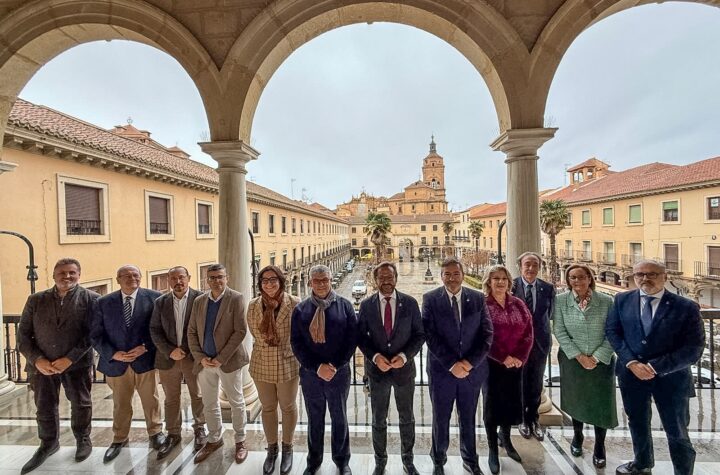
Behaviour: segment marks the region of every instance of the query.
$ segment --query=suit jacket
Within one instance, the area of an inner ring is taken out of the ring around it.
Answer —
[[[299,373],[299,363],[293,353],[290,341],[292,311],[299,302],[297,297],[284,293],[283,301],[278,310],[276,321],[277,333],[279,342],[278,346],[269,346],[261,335],[260,326],[263,316],[262,297],[257,297],[250,301],[248,308],[248,326],[254,340],[249,370],[251,376],[255,380],[273,383],[285,382],[297,377]]]
[[[126,325],[123,314],[123,298],[120,290],[111,293],[97,299],[93,308],[93,315],[91,335],[92,344],[100,356],[98,370],[108,376],[115,377],[123,375],[129,366],[137,373],[143,373],[154,369],[155,346],[150,335],[149,327],[155,299],[159,297],[162,293],[150,289],[140,288],[135,301],[130,328]],[[131,363],[112,360],[115,351],[128,351],[140,345],[144,345],[148,351]]]
[[[386,335],[380,306],[381,302],[380,294],[376,293],[363,300],[360,306],[358,328],[358,345],[365,357],[365,366],[368,376],[372,378],[392,377],[398,380],[413,380],[416,373],[414,357],[420,350],[425,341],[424,329],[418,304],[414,298],[406,294],[396,291],[396,314],[390,339]],[[400,353],[404,353],[407,359],[406,365],[397,369],[391,369],[384,373],[373,363],[372,359],[378,353],[390,359]]]
[[[657,373],[656,377],[675,381],[677,390],[685,389],[693,393],[690,368],[701,356],[705,343],[705,332],[698,305],[687,298],[665,291],[654,316],[650,332],[646,335],[640,320],[640,296],[639,289],[617,294],[606,323],[606,335],[618,356],[616,371],[620,384],[633,384],[639,381],[626,366],[632,360],[650,364]]]
[[[483,294],[476,290],[466,287],[462,288],[461,317],[461,328],[458,329],[453,316],[452,309],[445,287],[440,287],[424,295],[422,317],[428,349],[427,366],[428,374],[437,373],[448,373],[453,365],[459,360],[466,359],[474,366],[468,377],[474,383],[483,383],[487,377],[487,357],[493,340],[493,329]]]
[[[550,320],[553,318],[556,292],[553,285],[537,278],[535,282],[536,290],[535,310],[531,312],[533,319],[534,345],[534,349],[541,351],[544,356],[548,354],[552,346],[551,331]],[[513,295],[524,301],[524,289],[521,277],[514,278]]]
[[[18,348],[28,361],[28,373],[34,373],[36,359],[44,357],[51,361],[67,356],[73,363],[69,369],[88,367],[93,363],[89,334],[93,303],[100,295],[78,285],[70,294],[66,295],[59,313],[56,312],[55,295],[55,287],[30,295],[21,314],[17,337]]]
[[[170,357],[170,353],[179,346],[186,353],[187,357],[192,359],[192,354],[189,348],[187,336],[187,331],[193,304],[196,297],[202,294],[200,291],[189,288],[184,317],[182,341],[178,343],[177,338],[176,324],[174,312],[173,292],[171,291],[164,294],[155,301],[150,323],[150,331],[151,337],[156,347],[155,363],[155,367],[162,370],[169,369],[174,366],[174,362]]]
[[[605,334],[605,327],[608,313],[613,304],[612,297],[592,290],[590,305],[582,312],[571,290],[557,296],[553,319],[554,333],[562,350],[570,361],[580,354],[593,356],[606,365],[610,364],[614,351]]]
[[[223,296],[215,322],[213,333],[217,352],[216,360],[221,363],[220,370],[226,373],[233,372],[248,364],[249,360],[247,353],[242,343],[247,332],[247,326],[245,315],[244,299],[242,294],[228,287]],[[205,326],[210,290],[194,299],[188,330],[188,343],[195,361],[194,373],[198,373],[202,368],[201,359],[208,357],[203,351],[204,343]]]

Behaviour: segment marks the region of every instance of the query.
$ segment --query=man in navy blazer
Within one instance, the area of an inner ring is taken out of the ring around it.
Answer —
[[[544,438],[545,430],[539,423],[538,409],[540,405],[547,357],[552,345],[550,323],[554,311],[555,289],[553,285],[537,278],[542,262],[541,257],[535,252],[525,252],[518,257],[517,263],[521,276],[514,279],[513,294],[524,301],[533,317],[533,325],[534,343],[528,360],[522,369],[523,409],[523,421],[518,428],[521,435],[528,440],[532,435],[541,442]]]
[[[457,403],[460,431],[460,450],[464,468],[474,475],[481,474],[476,447],[476,413],[480,391],[486,382],[488,373],[487,356],[492,342],[493,330],[483,294],[478,291],[462,286],[464,275],[462,264],[454,257],[447,257],[442,264],[441,276],[444,286],[424,294],[422,317],[428,349],[427,366],[430,396],[433,408],[433,415],[431,457],[434,464],[434,475],[442,475],[449,443],[449,426],[453,405]]]
[[[704,328],[698,306],[695,302],[667,291],[664,287],[667,277],[664,265],[656,261],[644,260],[634,264],[633,274],[638,290],[617,294],[606,323],[606,335],[618,355],[616,371],[633,442],[634,460],[617,467],[616,474],[650,474],[654,465],[653,444],[650,428],[651,416],[651,397],[655,404],[667,436],[671,458],[676,475],[691,475],[694,469],[695,452],[688,436],[689,412],[689,398],[695,395],[690,366],[700,358],[705,344]]]
[[[413,463],[413,450],[415,439],[415,423],[413,409],[416,370],[414,358],[424,343],[424,330],[418,303],[414,298],[395,289],[398,274],[396,266],[390,262],[382,262],[372,272],[379,290],[360,304],[358,328],[358,344],[365,357],[365,369],[369,379],[372,414],[372,435],[376,464],[373,475],[383,475],[387,461],[387,420],[391,389],[393,389],[399,418],[402,463],[406,474],[415,475],[419,473]]]
[[[105,453],[104,462],[109,462],[118,456],[122,447],[127,445],[132,417],[132,400],[135,390],[140,397],[146,421],[146,425],[151,444],[154,449],[159,449],[165,441],[160,418],[157,376],[154,365],[155,347],[151,337],[149,328],[155,300],[162,294],[153,290],[140,288],[141,276],[139,268],[133,265],[125,265],[117,270],[117,279],[120,289],[98,299],[94,305],[91,338],[93,346],[100,355],[98,370],[104,374],[113,394],[113,441]]]

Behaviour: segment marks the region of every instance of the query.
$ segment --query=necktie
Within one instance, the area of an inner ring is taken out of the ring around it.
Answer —
[[[391,336],[392,332],[392,311],[390,301],[390,297],[385,297],[386,302],[384,312],[384,327],[388,340]]]
[[[123,315],[125,322],[126,326],[128,327],[131,325],[132,321],[132,307],[131,303],[132,297],[128,296],[125,297],[125,298],[123,310]]]
[[[452,309],[456,325],[457,325],[458,329],[460,329],[461,324],[459,308],[456,296],[452,296]]]
[[[533,285],[534,284],[529,284],[525,286],[525,294],[524,299],[528,308],[532,314],[533,311],[534,313],[534,300],[532,291]]]
[[[653,312],[651,302],[656,298],[651,296],[643,296],[645,303],[641,312],[641,321],[645,335],[649,334],[652,326]]]

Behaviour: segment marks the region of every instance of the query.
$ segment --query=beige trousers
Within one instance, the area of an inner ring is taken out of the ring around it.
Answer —
[[[152,436],[162,431],[162,423],[160,417],[160,404],[157,387],[157,374],[155,369],[144,373],[138,374],[129,366],[122,376],[114,377],[107,376],[106,380],[113,393],[113,443],[125,442],[129,436],[133,413],[132,402],[134,393],[136,390],[140,398],[145,418],[148,436]]]
[[[162,384],[165,395],[164,405],[166,430],[170,434],[180,436],[182,424],[181,409],[181,391],[183,378],[184,378],[190,395],[192,412],[194,420],[193,427],[194,430],[204,427],[205,419],[202,400],[198,383],[197,376],[193,374],[194,361],[189,356],[181,360],[175,361],[172,368],[164,370],[158,370],[160,382]]]
[[[278,404],[282,414],[282,442],[291,446],[298,417],[297,401],[299,376],[289,381],[281,383],[271,383],[259,381],[255,382],[262,408],[261,416],[264,430],[268,444],[278,444]]]

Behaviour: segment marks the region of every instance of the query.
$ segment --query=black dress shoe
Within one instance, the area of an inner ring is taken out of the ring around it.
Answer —
[[[157,460],[161,460],[168,456],[172,452],[173,448],[179,444],[181,440],[180,435],[171,434],[166,437],[164,442],[162,446],[158,449],[157,456]]]
[[[535,422],[532,426],[532,435],[535,439],[539,441],[543,441],[544,440],[546,431],[544,427],[537,422]]]
[[[652,468],[638,468],[633,461],[620,465],[616,470],[616,475],[652,475]]]
[[[531,431],[532,431],[531,424],[528,424],[522,423],[518,425],[518,430],[520,434],[523,438],[528,439],[532,436]]]
[[[122,442],[112,443],[106,451],[103,458],[103,463],[107,463],[113,460],[120,454],[121,448],[128,444],[128,440]]]
[[[312,467],[308,466],[303,472],[303,475],[313,475],[319,470],[320,466],[319,465],[317,466]]]
[[[410,464],[403,465],[403,470],[405,474],[410,475],[419,475],[419,473],[414,464],[410,463]]]
[[[471,465],[465,462],[463,462],[463,467],[465,470],[473,475],[483,475],[479,465]]]
[[[583,453],[583,449],[582,445],[584,440],[583,436],[578,437],[574,436],[572,440],[570,445],[571,453],[574,457],[580,457]]]
[[[518,463],[522,463],[522,458],[512,444],[508,444],[505,448],[507,456]]]
[[[41,445],[36,451],[29,461],[22,467],[21,472],[23,475],[35,469],[41,465],[49,456],[57,452],[60,447],[58,442],[56,442],[52,445]]]
[[[277,443],[273,444],[269,444],[266,450],[267,451],[266,458],[263,464],[263,474],[265,475],[272,474],[275,470],[276,461],[278,456],[279,448]]]
[[[593,455],[593,465],[597,468],[605,468],[606,466],[606,460],[605,458],[601,458],[595,455]]]
[[[89,437],[83,437],[77,441],[75,457],[75,461],[80,462],[86,459],[91,455],[92,451],[92,445],[91,441]]]
[[[153,449],[158,450],[163,446],[166,440],[166,436],[161,432],[158,433],[151,436],[150,435],[149,441],[150,445]]]
[[[433,475],[445,475],[443,465],[435,464],[434,467],[433,471]]]
[[[339,467],[338,466],[340,475],[352,475],[352,471],[349,466],[350,465],[344,465],[346,466]]]
[[[385,465],[382,465],[376,464],[375,469],[374,467],[373,475],[384,475],[385,473]]]
[[[491,449],[488,456],[488,462],[489,468],[492,474],[498,474],[500,470],[499,458],[498,451]]]
[[[285,475],[289,474],[292,469],[293,463],[293,448],[292,444],[288,444],[282,443],[281,455],[280,474]]]

